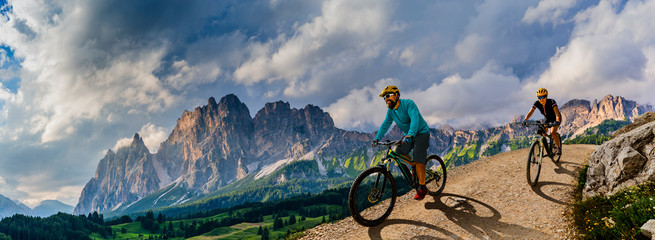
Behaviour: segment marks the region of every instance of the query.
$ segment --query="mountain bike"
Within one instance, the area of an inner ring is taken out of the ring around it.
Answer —
[[[367,169],[360,173],[353,183],[349,191],[348,202],[350,212],[354,220],[361,225],[371,227],[381,224],[391,213],[396,201],[397,193],[397,188],[396,181],[392,173],[392,161],[400,169],[400,173],[411,187],[415,189],[419,186],[417,177],[411,174],[408,166],[400,161],[404,160],[412,161],[396,152],[396,147],[400,145],[401,141],[387,141],[377,143],[388,148],[385,154],[381,159],[379,165]],[[446,173],[446,167],[442,159],[436,155],[431,155],[427,157],[426,166],[426,186],[430,195],[435,196],[441,193],[445,186],[447,174]]]
[[[531,186],[535,186],[537,184],[540,172],[543,157],[546,156],[551,158],[555,162],[559,162],[562,153],[561,150],[555,155],[554,151],[557,147],[551,135],[546,133],[546,129],[557,125],[553,123],[544,123],[537,121],[528,121],[525,125],[532,126],[537,126],[536,133],[537,137],[530,147],[527,162],[526,176],[528,182]]]

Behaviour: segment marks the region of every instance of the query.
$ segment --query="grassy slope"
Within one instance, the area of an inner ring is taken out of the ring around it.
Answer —
[[[289,221],[290,215],[295,215],[298,222],[278,229],[273,229],[274,215],[265,215],[262,222],[250,223],[241,223],[226,227],[220,227],[202,235],[190,238],[188,239],[259,239],[262,237],[256,233],[260,226],[268,228],[270,233],[270,239],[283,238],[287,233],[287,229],[294,233],[304,228],[309,229],[322,223],[323,217],[328,218],[328,215],[311,218],[307,217],[305,221],[301,221],[301,218],[298,213],[294,211],[290,211],[288,217],[280,217],[284,221]],[[153,233],[142,228],[140,222],[133,222],[131,223],[120,224],[111,226],[113,230],[117,232],[117,239],[137,239],[140,237],[159,236],[161,232]],[[174,227],[172,231],[179,231],[181,221],[186,225],[214,220],[220,220],[229,216],[228,213],[222,213],[210,217],[189,219],[172,221]],[[316,206],[327,207],[328,209],[337,210],[341,208],[341,206],[320,204]],[[250,207],[238,210],[234,210],[234,214],[241,212],[242,213],[250,210]],[[94,239],[105,239],[97,234],[89,236]],[[164,226],[169,226],[169,222],[167,221],[161,224],[160,231]],[[182,237],[172,237],[171,239],[185,239]],[[128,232],[121,233],[123,228]]]

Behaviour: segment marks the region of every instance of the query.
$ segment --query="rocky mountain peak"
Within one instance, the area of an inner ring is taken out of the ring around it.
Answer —
[[[259,111],[257,113],[255,117],[255,119],[264,117],[265,116],[266,116],[288,114],[291,110],[289,102],[278,101],[274,102],[270,102],[266,103],[264,107]]]
[[[218,105],[214,97],[210,97],[208,100],[208,106],[216,106]]]
[[[213,101],[214,103],[212,104],[213,97],[210,98],[208,107],[215,106],[217,106],[218,111],[232,111],[239,112],[244,113],[242,112],[247,112],[249,118],[249,111],[246,105],[242,102],[240,100],[236,95],[232,94],[228,94],[220,99],[219,103],[217,104]]]
[[[588,100],[574,99],[566,103],[559,108],[562,115],[561,135],[569,137],[573,137],[583,132],[587,129],[598,124],[607,119],[622,120],[626,119],[632,121],[637,117],[645,112],[652,111],[653,107],[649,105],[638,105],[635,101],[627,100],[625,98],[608,94],[599,101],[595,98],[591,104]]]
[[[138,148],[145,147],[145,144],[143,140],[139,135],[138,133],[135,133],[133,140],[130,146],[132,148]]]
[[[587,112],[591,111],[591,106],[589,101],[588,100],[578,99],[574,99],[567,102],[559,108],[578,108],[584,110],[588,111]]]
[[[317,127],[323,129],[329,129],[334,128],[334,124],[333,120],[329,114],[329,113],[325,112],[320,108],[314,105],[308,104],[304,108],[299,110],[301,116],[302,114],[310,127]]]

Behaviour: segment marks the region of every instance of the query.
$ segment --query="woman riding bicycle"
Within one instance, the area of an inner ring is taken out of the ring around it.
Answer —
[[[418,177],[419,185],[416,196],[413,199],[419,200],[423,199],[428,191],[425,185],[426,171],[426,164],[427,152],[429,144],[430,132],[428,125],[421,115],[417,106],[412,100],[406,99],[399,99],[400,94],[399,89],[395,86],[387,86],[380,95],[385,101],[388,108],[386,117],[379,130],[374,140],[374,146],[384,136],[393,122],[406,134],[403,138],[403,143],[397,150],[397,152],[408,157],[410,159],[408,154],[413,148],[414,152],[414,160],[410,162],[405,161],[412,166],[412,174]]]
[[[539,109],[542,114],[546,119],[546,123],[555,123],[550,133],[557,146],[556,152],[554,154],[561,152],[561,141],[560,136],[557,132],[561,121],[561,114],[559,110],[555,100],[547,98],[548,96],[548,91],[544,88],[540,88],[537,92],[537,96],[538,100],[534,103],[531,109],[524,119],[524,126],[527,121],[532,115],[535,109]]]

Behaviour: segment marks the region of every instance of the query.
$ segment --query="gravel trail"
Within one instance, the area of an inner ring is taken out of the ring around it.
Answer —
[[[525,172],[528,149],[512,151],[481,159],[467,165],[457,167],[449,171],[446,187],[443,193],[436,197],[428,196],[420,201],[413,200],[414,190],[398,198],[396,206],[388,219],[379,226],[368,228],[359,225],[350,217],[334,223],[323,224],[306,231],[307,235],[301,239],[569,239],[573,238],[573,232],[566,217],[570,208],[578,170],[588,162],[590,154],[596,149],[597,145],[564,145],[561,161],[556,164],[548,158],[544,158],[538,185],[534,187],[528,186]]]

